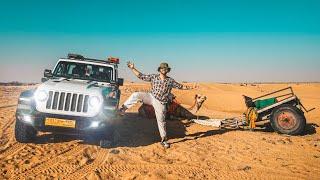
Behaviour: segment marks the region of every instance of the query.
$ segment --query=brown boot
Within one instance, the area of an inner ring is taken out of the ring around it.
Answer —
[[[168,148],[170,148],[170,144],[167,142],[167,138],[162,138],[161,143],[160,143],[163,147],[167,149]]]
[[[125,112],[128,108],[124,105],[123,104],[119,110],[118,108],[118,113],[119,115],[124,116],[125,114]]]

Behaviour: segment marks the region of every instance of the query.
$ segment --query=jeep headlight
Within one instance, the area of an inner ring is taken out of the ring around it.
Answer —
[[[89,104],[91,108],[95,111],[99,110],[101,106],[102,102],[102,100],[97,96],[91,96],[89,99]]]
[[[34,95],[34,97],[35,97],[37,101],[41,101],[42,102],[47,100],[48,98],[48,93],[44,90],[38,90],[40,91],[36,91]]]

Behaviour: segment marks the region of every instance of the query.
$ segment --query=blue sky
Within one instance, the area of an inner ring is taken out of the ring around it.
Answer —
[[[273,81],[320,81],[320,1],[297,0],[285,1],[256,1],[252,0],[206,1],[180,0],[144,1],[140,0],[132,1],[119,0],[115,1],[37,1],[14,1],[0,2],[0,81],[39,81],[45,68],[52,68],[58,58],[63,57],[69,52],[81,53],[86,56],[96,58],[103,58],[110,55],[121,57],[121,75],[128,80],[137,80],[125,66],[125,61],[132,60],[136,63],[137,68],[146,73],[154,73],[160,62],[167,61],[172,67],[171,76],[180,81],[232,82]]]

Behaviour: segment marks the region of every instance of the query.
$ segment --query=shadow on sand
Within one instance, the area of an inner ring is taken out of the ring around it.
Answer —
[[[81,137],[76,135],[65,135],[61,134],[45,133],[47,134],[42,134],[37,136],[33,143],[38,144],[45,144],[56,143],[69,142],[74,140],[78,140],[82,138]]]
[[[116,143],[115,142],[115,147],[134,147],[145,146],[156,143],[160,142],[160,137],[157,125],[156,119],[149,119],[141,117],[136,113],[127,113],[125,116],[119,119],[119,122],[115,129],[119,136]],[[176,141],[172,142],[172,144],[183,142],[196,139],[225,133],[231,131],[247,131],[244,129],[215,129],[186,135],[186,127],[190,125],[191,122],[185,121],[176,120],[172,121],[167,121],[167,130],[169,139],[181,139]],[[75,140],[82,140],[78,143],[84,144],[99,145],[99,138],[93,137],[88,139],[83,136],[75,135],[44,134],[42,134],[35,139],[35,144],[58,143],[63,142],[67,142]],[[316,132],[316,127],[320,127],[316,124],[312,123],[308,123],[306,126],[306,132],[301,136],[315,134]],[[270,125],[268,123],[261,126],[253,131],[260,132],[274,132]]]
[[[316,127],[320,127],[317,124],[313,123],[307,123],[305,127],[305,129],[303,133],[299,135],[302,136],[316,134]],[[255,131],[266,132],[274,132],[273,128],[271,126],[270,122],[268,122],[264,124],[260,126],[261,127],[255,130]]]
[[[115,128],[119,138],[117,138],[116,147],[134,147],[145,146],[156,143],[160,142],[160,137],[159,133],[156,119],[149,119],[141,117],[136,113],[127,113],[125,116],[120,118],[118,123]],[[56,143],[67,142],[75,140],[80,140],[79,143],[84,144],[99,145],[99,137],[88,137],[81,135],[68,135],[48,133],[45,133],[38,136],[33,143],[37,144],[41,144]],[[167,121],[167,125],[168,135],[170,139],[177,138],[181,138],[185,137],[186,133],[186,125],[180,121]]]

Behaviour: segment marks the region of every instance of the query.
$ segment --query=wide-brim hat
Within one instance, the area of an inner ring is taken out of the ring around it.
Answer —
[[[161,63],[159,67],[158,66],[158,71],[161,71],[159,70],[164,68],[168,70],[169,73],[171,69],[168,64],[169,63]]]

